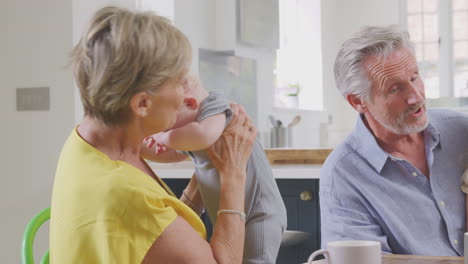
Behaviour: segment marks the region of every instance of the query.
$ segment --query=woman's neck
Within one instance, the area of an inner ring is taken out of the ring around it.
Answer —
[[[130,124],[111,126],[105,124],[101,121],[91,117],[85,117],[77,128],[77,131],[82,138],[90,144],[108,156],[111,160],[120,160],[132,163],[140,159],[140,150],[143,139],[143,135],[139,135],[134,125]]]

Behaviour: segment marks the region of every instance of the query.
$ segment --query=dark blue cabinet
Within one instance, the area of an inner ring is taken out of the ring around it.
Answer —
[[[310,234],[309,238],[302,243],[291,246],[281,247],[276,264],[297,263],[302,263],[306,262],[309,255],[314,251],[320,248],[320,219],[318,193],[318,179],[276,179],[277,183],[287,209],[288,225],[287,230],[296,230],[306,232]]]
[[[306,232],[310,235],[308,239],[299,244],[281,247],[277,260],[277,264],[303,263],[307,261],[308,256],[314,251],[320,248],[320,218],[319,209],[318,190],[319,186],[318,179],[276,179],[277,183],[284,202],[287,209],[288,225],[287,230],[296,230]],[[179,198],[181,194],[188,183],[188,179],[163,179],[167,184]],[[212,226],[206,214],[201,217],[207,228],[209,238],[212,232]]]

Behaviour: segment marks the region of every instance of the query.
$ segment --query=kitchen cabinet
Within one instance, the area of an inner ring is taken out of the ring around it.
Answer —
[[[305,263],[311,252],[320,248],[320,218],[318,193],[319,179],[276,179],[278,186],[287,210],[288,224],[287,230],[296,230],[305,232],[309,234],[306,240],[298,244],[282,246],[277,259],[277,264],[296,263]],[[164,180],[179,198],[183,190],[188,183],[189,179],[172,178]],[[201,217],[207,228],[208,238],[212,233],[212,226],[206,214]]]
[[[314,251],[320,248],[320,220],[319,199],[318,195],[319,183],[319,179],[276,179],[279,189],[287,210],[288,224],[287,230],[296,230],[305,232],[309,234],[306,240],[299,244],[281,247],[277,260],[277,264],[296,263],[302,263],[306,262],[309,255]]]

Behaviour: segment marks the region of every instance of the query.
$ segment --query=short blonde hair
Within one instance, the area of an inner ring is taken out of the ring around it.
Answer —
[[[191,49],[189,41],[184,34],[172,25],[169,20],[152,12],[138,12],[118,7],[109,6],[98,10],[94,15],[87,31],[74,48],[71,54],[72,64],[76,81],[80,91],[85,114],[98,119],[109,125],[119,124],[127,122],[130,117],[130,107],[129,103],[132,96],[139,92],[156,89],[166,82],[179,77],[187,71],[191,61]]]

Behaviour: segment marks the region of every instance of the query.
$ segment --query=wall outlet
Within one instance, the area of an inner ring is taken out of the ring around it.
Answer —
[[[30,87],[28,88],[16,88],[16,111],[46,111],[50,110],[50,87]]]

